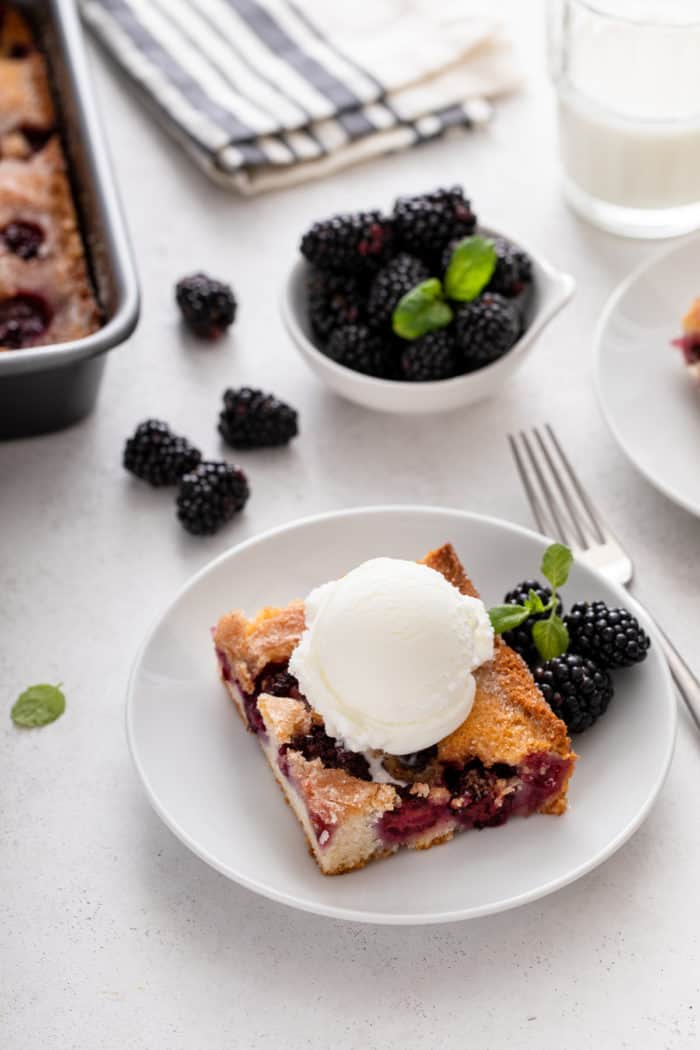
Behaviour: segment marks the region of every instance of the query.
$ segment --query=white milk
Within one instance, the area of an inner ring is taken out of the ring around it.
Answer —
[[[581,189],[598,200],[625,207],[643,209],[664,209],[700,202],[700,122],[692,121],[671,124],[641,121],[617,116],[573,93],[561,92],[558,101],[560,148],[563,166],[569,178]]]

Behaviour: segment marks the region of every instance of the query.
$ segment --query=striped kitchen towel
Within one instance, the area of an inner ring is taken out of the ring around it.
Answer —
[[[214,180],[248,194],[316,177],[378,154],[393,152],[488,119],[490,98],[516,87],[518,77],[510,48],[496,20],[484,14],[469,0],[169,0],[80,0],[85,21],[140,89],[150,107]]]

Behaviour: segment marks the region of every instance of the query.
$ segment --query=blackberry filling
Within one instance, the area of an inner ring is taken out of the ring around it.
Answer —
[[[325,767],[340,769],[352,776],[365,781],[372,781],[369,765],[364,755],[344,749],[339,741],[329,736],[322,725],[314,724],[307,734],[300,734],[296,736],[289,742],[288,749],[298,751],[309,761],[319,758]]]
[[[0,235],[9,251],[25,260],[29,260],[37,256],[44,240],[44,231],[37,223],[25,220],[16,220],[9,223],[0,231]]]
[[[690,333],[673,340],[671,344],[681,349],[686,364],[691,365],[700,362],[700,337],[694,333]]]
[[[20,292],[14,296],[0,301],[0,345],[14,349],[25,348],[36,344],[50,323],[52,312],[48,302],[40,295],[29,292]]]

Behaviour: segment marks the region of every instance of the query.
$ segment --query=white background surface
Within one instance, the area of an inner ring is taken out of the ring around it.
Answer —
[[[508,429],[549,419],[636,559],[641,596],[696,667],[700,522],[667,501],[634,473],[604,428],[590,386],[591,332],[609,291],[653,246],[610,238],[583,225],[567,211],[558,193],[550,95],[545,82],[540,23],[532,4],[505,4],[531,76],[525,93],[501,107],[489,130],[367,165],[321,183],[251,201],[239,200],[211,186],[151,122],[98,55],[97,88],[135,246],[144,296],[143,319],[133,340],[111,355],[97,413],[85,423],[62,434],[0,446],[0,657],[3,841],[0,875],[2,1044],[10,1050],[191,1050],[195,1048],[501,1048],[675,1048],[697,1046],[700,1012],[697,885],[700,866],[700,741],[682,716],[676,756],[661,798],[643,829],[609,862],[577,884],[519,911],[451,927],[377,929],[312,918],[256,897],[206,868],[152,814],[127,755],[123,723],[125,683],[135,650],[151,621],[192,572],[233,543],[279,523],[316,511],[387,501],[447,504],[531,523],[504,441]],[[315,383],[283,332],[277,309],[278,290],[302,229],[321,213],[391,201],[393,195],[463,181],[484,218],[536,245],[579,280],[577,296],[499,399],[441,419],[399,419],[375,415],[339,401]],[[244,516],[212,540],[191,539],[175,523],[171,497],[130,480],[119,465],[123,439],[145,416],[163,416],[212,455],[220,452],[214,426],[222,389],[243,382],[271,388],[301,409],[302,436],[287,450],[241,454],[254,491]],[[174,280],[199,267],[232,280],[242,305],[233,335],[218,347],[202,346],[181,335],[171,297]],[[42,731],[20,733],[9,723],[10,704],[28,683],[63,680],[69,703],[64,718]]]

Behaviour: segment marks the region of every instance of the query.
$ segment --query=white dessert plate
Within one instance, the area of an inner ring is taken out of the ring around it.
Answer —
[[[623,844],[644,820],[663,783],[672,753],[677,708],[666,666],[654,645],[645,663],[618,675],[616,695],[605,718],[574,742],[580,758],[570,786],[570,809],[566,815],[516,818],[501,828],[467,832],[428,851],[407,851],[349,874],[324,878],[307,852],[304,836],[273,778],[255,738],[247,733],[217,674],[210,629],[222,613],[238,605],[251,614],[264,604],[282,604],[377,554],[417,559],[443,542],[452,541],[488,603],[496,603],[513,583],[536,573],[546,540],[516,525],[455,510],[413,507],[378,507],[346,511],[302,520],[241,544],[212,562],[189,582],[151,630],[136,659],[128,690],[127,725],[131,753],[152,805],[171,830],[200,858],[233,880],[276,901],[325,916],[382,924],[449,923],[522,905],[568,884],[601,863]],[[649,623],[622,589],[581,565],[575,565],[566,592],[567,601],[595,597],[633,608],[649,631]]]
[[[700,237],[678,243],[635,270],[612,295],[605,308],[595,335],[594,376],[602,412],[615,438],[637,469],[659,490],[693,514],[700,515],[700,473],[697,462],[697,451],[700,447],[700,388],[690,380],[680,352],[669,344],[671,339],[680,334],[681,318],[700,291]]]

